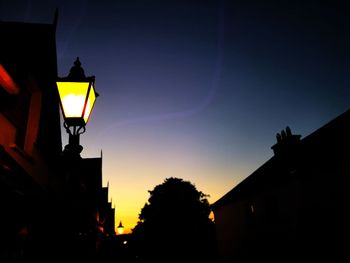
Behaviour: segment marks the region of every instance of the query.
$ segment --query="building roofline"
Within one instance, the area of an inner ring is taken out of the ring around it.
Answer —
[[[251,174],[243,180],[232,189],[219,199],[210,206],[215,209],[231,201],[244,194],[246,186],[253,181],[257,180],[257,177],[260,177],[261,171],[266,169],[269,166],[275,162],[276,156],[273,156]],[[307,136],[300,140],[301,146],[304,147],[313,142],[314,137],[323,136],[328,133],[332,130],[337,128],[339,124],[345,123],[346,121],[350,119],[350,109],[343,113],[328,122]],[[347,131],[341,131],[346,132]]]

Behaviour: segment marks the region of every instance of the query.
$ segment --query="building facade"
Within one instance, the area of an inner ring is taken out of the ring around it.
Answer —
[[[48,224],[43,211],[47,204],[48,190],[52,180],[56,175],[55,171],[61,152],[61,138],[59,109],[57,105],[58,99],[55,84],[57,72],[55,37],[55,24],[30,24],[11,22],[0,22],[0,30],[2,37],[0,44],[0,186],[0,209],[5,216],[1,216],[0,223],[1,240],[0,257],[21,258],[25,252],[24,240],[36,239],[44,233],[41,226]],[[35,250],[30,248],[32,254]]]
[[[23,259],[58,258],[74,251],[80,259],[83,255],[76,251],[84,252],[87,256],[96,256],[96,244],[101,235],[114,233],[114,210],[103,193],[106,188],[102,187],[102,158],[80,159],[73,162],[67,158],[62,151],[59,99],[56,85],[57,73],[56,42],[55,38],[56,20],[51,24],[37,24],[0,21],[0,33],[2,37],[0,43],[0,212],[0,261]],[[103,228],[102,223],[109,226],[107,233]],[[91,248],[89,255],[85,252],[87,247]]]
[[[250,262],[254,260],[285,261],[318,260],[330,257],[334,260],[338,258],[348,258],[347,247],[345,240],[349,233],[349,218],[347,210],[349,198],[350,166],[348,150],[350,145],[349,131],[350,111],[347,111],[303,139],[298,135],[294,135],[288,127],[277,135],[277,143],[272,147],[275,155],[215,203],[213,205],[220,262]]]

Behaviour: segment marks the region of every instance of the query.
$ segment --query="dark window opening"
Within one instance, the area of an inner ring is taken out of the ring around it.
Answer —
[[[245,204],[245,213],[246,221],[247,225],[251,226],[255,224],[255,206],[253,204],[249,203]]]
[[[267,219],[273,224],[277,223],[280,219],[280,213],[278,203],[278,201],[276,197],[271,196],[266,199],[266,207]]]
[[[5,89],[5,88],[0,85],[0,112],[3,113],[7,110],[12,109],[14,108],[16,97],[16,95],[12,95],[8,93]]]

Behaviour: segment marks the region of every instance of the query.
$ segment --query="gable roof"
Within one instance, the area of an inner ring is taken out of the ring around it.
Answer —
[[[332,120],[306,137],[301,140],[297,153],[299,160],[311,162],[319,162],[324,158],[328,160],[342,160],[342,152],[348,151],[350,144],[350,110],[348,110]],[[213,210],[214,209],[243,198],[253,192],[256,192],[259,187],[264,184],[274,182],[278,183],[282,180],[288,180],[288,178],[280,175],[279,171],[286,169],[285,164],[278,155],[275,155],[267,161],[250,175],[241,182],[212,205]],[[341,148],[345,148],[342,151]]]

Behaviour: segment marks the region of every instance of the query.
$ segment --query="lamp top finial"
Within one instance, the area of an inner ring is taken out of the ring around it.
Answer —
[[[70,72],[68,76],[70,79],[79,81],[80,80],[86,79],[85,72],[84,74],[84,70],[81,66],[81,63],[79,59],[79,57],[78,56],[74,63],[74,65],[70,70]]]
[[[79,57],[77,57],[74,63],[75,66],[80,67],[81,65],[81,61],[80,63]]]

